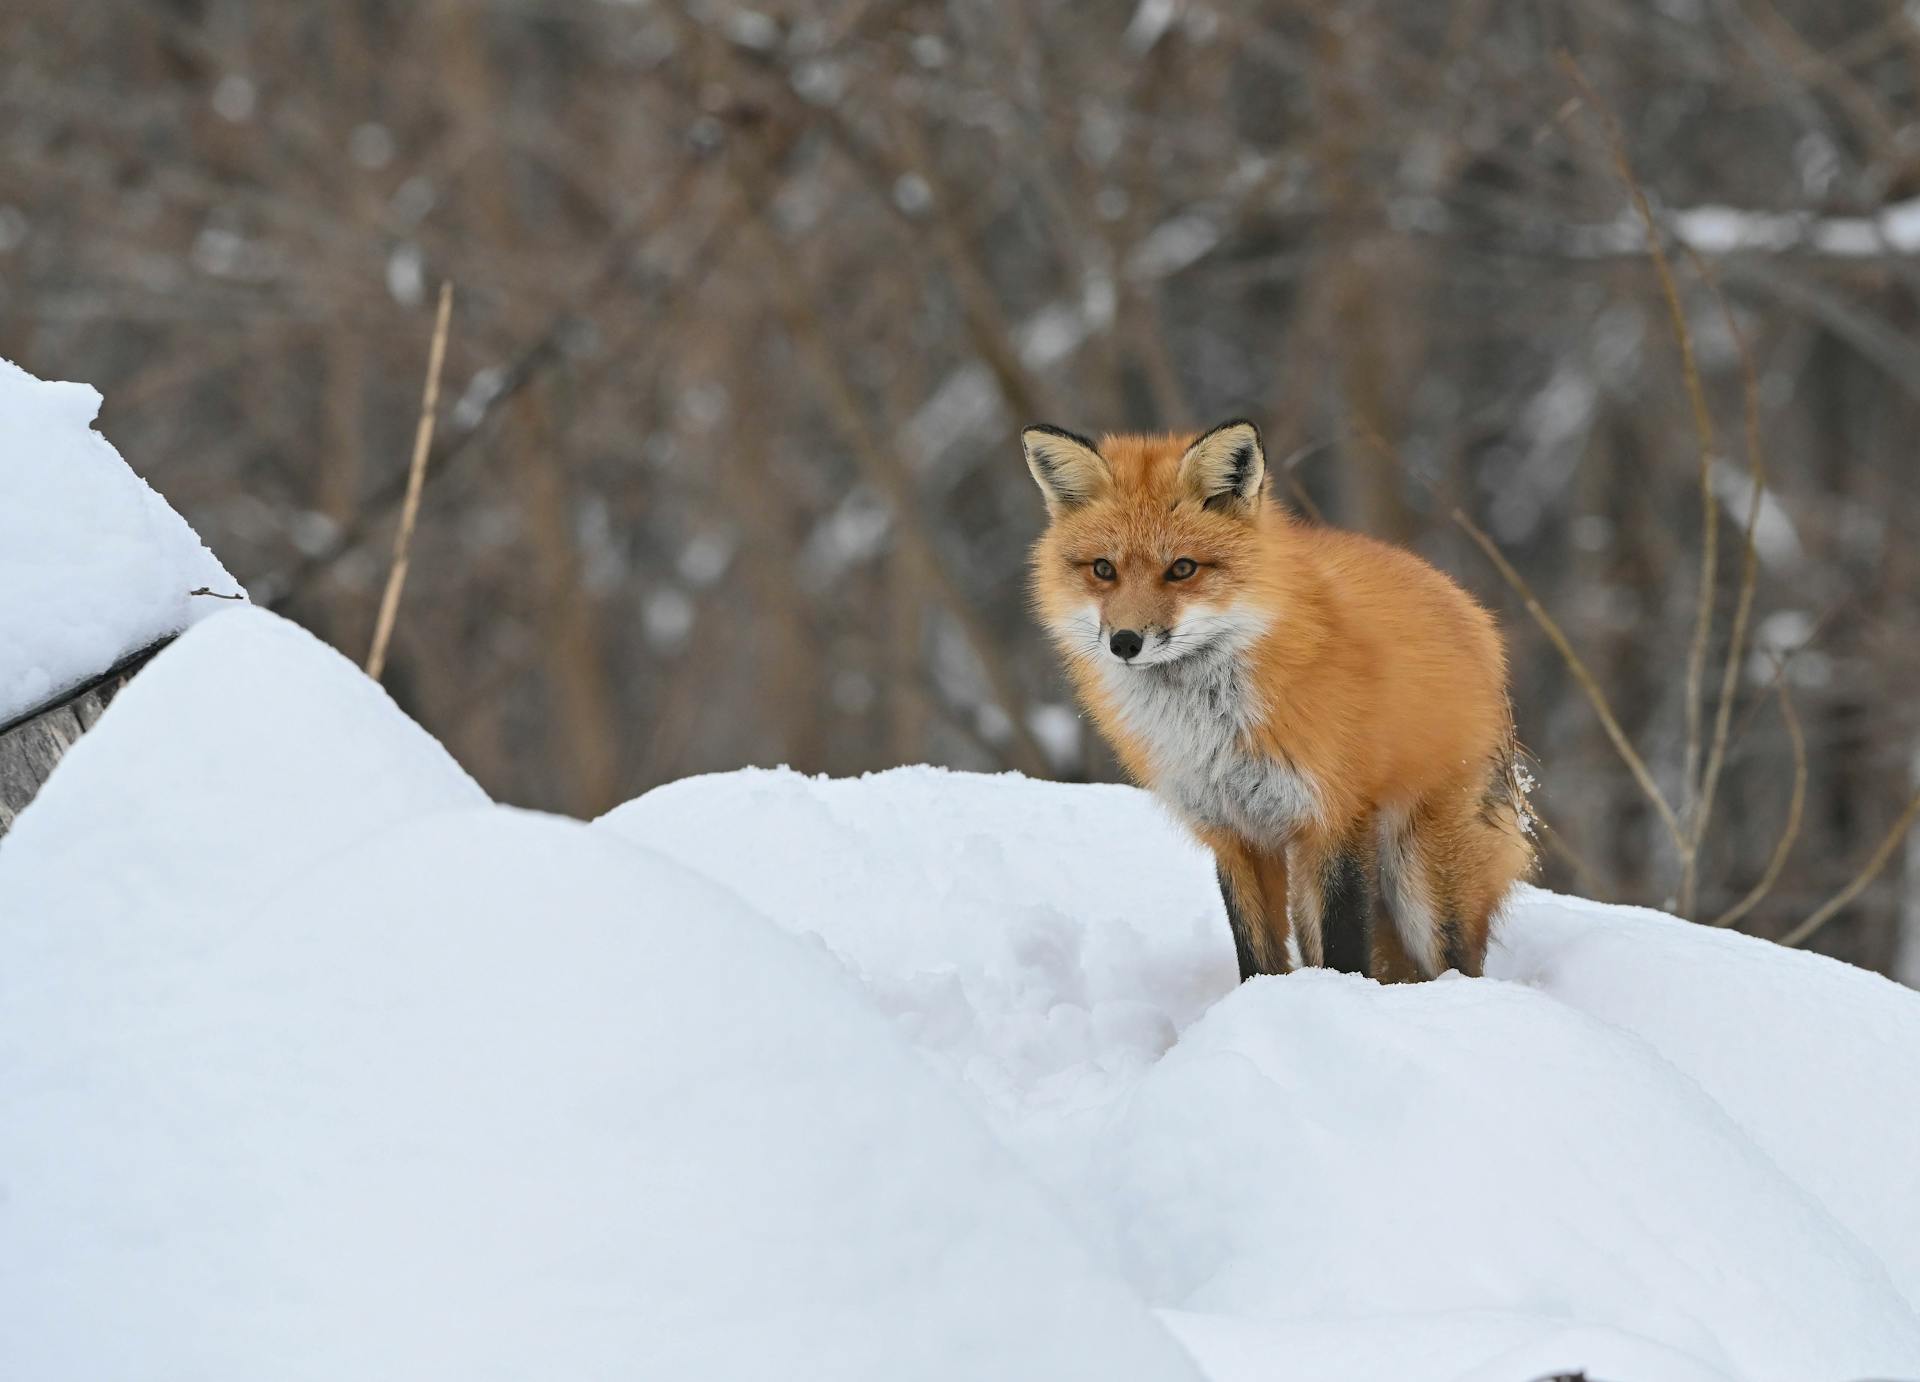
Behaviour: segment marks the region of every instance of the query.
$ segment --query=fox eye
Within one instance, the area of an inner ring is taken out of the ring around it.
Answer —
[[[1111,562],[1104,558],[1098,558],[1092,564],[1092,570],[1097,579],[1104,581],[1113,581],[1116,577],[1117,573]]]
[[[1191,577],[1197,569],[1197,563],[1191,559],[1183,557],[1175,561],[1165,574],[1165,578],[1170,581],[1180,581]]]

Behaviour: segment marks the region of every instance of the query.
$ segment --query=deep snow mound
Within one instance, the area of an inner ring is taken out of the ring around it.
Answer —
[[[1122,786],[1076,786],[910,767],[854,780],[808,779],[789,771],[749,770],[676,782],[610,812],[595,827],[658,848],[725,883],[783,925],[820,937],[918,1045],[964,1073],[994,1108],[1011,1115],[1033,1104],[1063,1108],[1110,1099],[1166,1052],[1182,1029],[1238,979],[1207,856],[1144,792]]]
[[[674,854],[834,951],[934,1064],[974,1091],[991,1123],[1203,1358],[1262,1357],[1258,1376],[1327,1377],[1348,1353],[1378,1360],[1379,1377],[1445,1376],[1515,1347],[1536,1373],[1584,1365],[1638,1379],[1663,1350],[1694,1368],[1651,1376],[1822,1377],[1920,1373],[1920,1202],[1901,1150],[1920,1146],[1920,995],[1853,967],[1651,913],[1523,890],[1500,931],[1487,979],[1393,988],[1315,970],[1240,987],[1208,857],[1142,793],[909,768],[842,782],[758,770],[675,782],[612,812],[597,825]]]
[[[1488,978],[1396,988],[1317,971],[1239,984],[1208,858],[1140,792],[913,769],[839,782],[757,770],[673,783],[588,825],[498,807],[348,662],[276,617],[243,608],[196,626],[123,692],[0,843],[0,1378],[66,1379],[398,1376],[1255,1379],[1515,1382],[1576,1368],[1624,1382],[1920,1377],[1920,1202],[1909,1172],[1920,1100],[1920,996],[1850,967],[1644,913],[1526,891],[1509,914]]]
[[[473,802],[473,786],[345,660],[271,615],[229,613],[191,631],[132,684],[0,846],[0,1128],[0,1376],[25,1379],[680,1378],[1190,1379],[1198,1374],[1164,1328],[1079,1241],[1017,1163],[923,1066],[833,962],[675,861],[572,822]],[[278,709],[301,742],[276,755],[222,697],[239,675],[296,695]],[[209,765],[200,777],[176,774],[182,755]]]
[[[243,592],[188,526],[90,426],[102,404],[99,392],[84,384],[43,381],[0,358],[0,724],[221,607],[221,601],[188,593],[204,587],[227,595]]]
[[[1110,1222],[1129,1276],[1149,1300],[1239,1320],[1333,1319],[1362,1307],[1384,1334],[1399,1320],[1487,1311],[1650,1338],[1738,1377],[1812,1377],[1865,1371],[1913,1355],[1913,1316],[1878,1262],[1805,1190],[1791,1182],[1701,1091],[1650,1048],[1539,992],[1511,984],[1457,980],[1416,987],[1381,987],[1322,970],[1249,985],[1214,1007],[1134,1091],[1100,1138],[1090,1193]]]

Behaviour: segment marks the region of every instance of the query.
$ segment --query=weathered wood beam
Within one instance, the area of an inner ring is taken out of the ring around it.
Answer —
[[[139,669],[172,639],[159,641],[121,660],[101,676],[61,693],[58,697],[0,725],[0,837],[8,832],[21,811],[33,799],[67,749],[95,724],[109,703]]]

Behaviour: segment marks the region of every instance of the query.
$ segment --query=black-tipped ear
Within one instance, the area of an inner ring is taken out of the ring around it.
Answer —
[[[1104,492],[1111,480],[1111,471],[1090,441],[1071,432],[1045,425],[1033,425],[1023,430],[1021,440],[1026,462],[1051,511],[1057,513],[1089,502]]]
[[[1242,418],[1218,425],[1192,443],[1180,461],[1177,477],[1187,494],[1210,509],[1253,507],[1257,502],[1266,474],[1264,451],[1257,428]]]

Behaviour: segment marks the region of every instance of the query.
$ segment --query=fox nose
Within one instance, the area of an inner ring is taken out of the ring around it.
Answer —
[[[1110,648],[1113,653],[1124,660],[1130,660],[1141,651],[1144,641],[1140,633],[1129,628],[1114,631],[1110,639]]]

